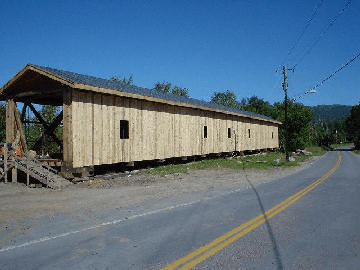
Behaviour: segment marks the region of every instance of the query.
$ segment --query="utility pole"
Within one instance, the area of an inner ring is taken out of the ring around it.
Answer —
[[[289,161],[289,153],[288,149],[289,145],[289,139],[288,120],[288,104],[287,85],[287,70],[286,66],[283,66],[283,81],[282,85],[284,93],[284,98],[285,116],[285,124],[284,122],[285,128],[285,145],[286,161]]]
[[[287,71],[291,71],[294,72],[294,67],[292,68],[288,68],[287,69],[285,65],[282,67],[283,79],[282,86],[284,93],[284,102],[285,118],[284,123],[285,129],[284,127],[285,133],[285,145],[286,161],[289,161],[289,147],[290,143],[288,113],[288,96],[287,89],[288,85],[287,80]],[[310,94],[314,94],[318,92],[316,90],[315,88],[310,90],[303,93],[302,95]],[[295,102],[297,98],[290,99]],[[276,70],[277,73],[280,70]]]

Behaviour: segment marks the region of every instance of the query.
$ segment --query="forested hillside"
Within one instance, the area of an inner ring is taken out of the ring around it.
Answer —
[[[312,107],[312,108],[314,115],[314,122],[324,121],[327,122],[331,122],[335,120],[340,120],[345,118],[349,116],[350,114],[351,106],[333,104],[335,105],[319,105]]]

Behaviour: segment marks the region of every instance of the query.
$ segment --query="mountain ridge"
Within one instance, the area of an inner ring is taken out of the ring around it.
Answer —
[[[350,115],[351,107],[353,107],[349,105],[333,104],[331,105],[321,105],[311,106],[314,116],[314,122],[322,122],[320,121],[327,122],[331,122],[337,120],[341,120],[348,117]]]

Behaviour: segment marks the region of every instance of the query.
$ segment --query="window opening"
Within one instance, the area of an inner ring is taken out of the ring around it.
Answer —
[[[207,138],[207,126],[204,126],[204,138]]]
[[[231,138],[231,128],[228,128],[228,138]]]
[[[120,120],[120,139],[129,139],[129,121],[125,120]]]
[[[248,137],[251,138],[251,132],[249,128],[248,131]]]

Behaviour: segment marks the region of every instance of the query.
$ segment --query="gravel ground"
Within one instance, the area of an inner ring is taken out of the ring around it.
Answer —
[[[233,190],[246,189],[250,187],[249,182],[256,185],[289,175],[311,166],[320,157],[312,157],[298,166],[285,168],[277,167],[268,170],[248,169],[244,171],[238,171],[227,169],[196,170],[185,174],[174,174],[163,177],[146,174],[124,175],[109,175],[97,176],[95,180],[74,184],[62,190],[52,190],[45,188],[29,188],[19,183],[0,183],[0,248],[19,243],[25,242],[35,238],[59,234],[108,221],[123,219],[131,216],[169,207],[174,205],[192,202],[220,195]]]
[[[255,185],[292,174],[298,171],[311,166],[319,157],[312,157],[296,167],[280,168],[275,167],[268,170],[248,169],[244,171],[237,171],[229,169],[217,169],[192,171],[187,174],[174,174],[163,177],[146,174],[125,175],[106,180],[99,177],[95,180],[72,185],[65,189],[57,191],[41,188],[28,188],[22,184],[16,183],[0,183],[0,232],[8,223],[32,219],[49,218],[59,215],[83,216],[89,213],[109,211],[126,207],[139,206],[166,199],[170,200],[184,196],[188,200],[195,196],[197,200],[200,196],[207,196],[212,193],[227,191],[233,189],[249,188],[248,180]]]

